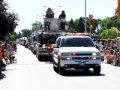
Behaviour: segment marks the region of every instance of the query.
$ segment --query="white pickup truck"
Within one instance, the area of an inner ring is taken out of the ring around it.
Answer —
[[[53,61],[53,68],[56,72],[58,69],[59,73],[59,74],[63,74],[64,73],[66,69],[72,69],[70,68],[79,69],[83,69],[89,71],[90,68],[93,68],[95,74],[99,75],[101,70],[101,58],[99,50],[97,49],[94,43],[91,38],[92,37],[86,36],[61,36],[57,38],[56,43],[53,47],[54,47],[52,55]]]

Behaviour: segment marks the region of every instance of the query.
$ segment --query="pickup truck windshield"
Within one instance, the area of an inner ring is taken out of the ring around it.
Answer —
[[[61,47],[95,47],[94,44],[90,38],[65,38],[63,39],[62,39],[61,43]]]

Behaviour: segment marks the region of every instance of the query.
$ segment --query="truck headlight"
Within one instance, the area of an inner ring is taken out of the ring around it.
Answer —
[[[95,60],[101,60],[100,53],[92,53],[92,59]]]
[[[70,53],[62,53],[60,59],[63,60],[71,60],[71,56]]]
[[[95,60],[96,58],[96,53],[92,53],[92,59]]]
[[[93,53],[91,54],[96,56],[96,53]]]
[[[71,60],[71,57],[63,56],[61,56],[60,59],[63,60]]]

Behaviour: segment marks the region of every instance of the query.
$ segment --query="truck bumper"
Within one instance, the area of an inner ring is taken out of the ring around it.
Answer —
[[[52,53],[38,53],[38,56],[51,56],[52,58]]]
[[[71,60],[67,61],[69,60],[65,61],[61,60],[60,63],[61,67],[66,68],[73,68],[80,69],[89,68],[100,67],[101,65],[101,61],[99,60],[83,60],[73,61]]]

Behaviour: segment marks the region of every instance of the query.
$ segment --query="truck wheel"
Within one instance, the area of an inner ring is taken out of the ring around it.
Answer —
[[[42,57],[40,56],[38,56],[38,60],[41,61],[42,59]]]
[[[89,72],[89,68],[87,68],[83,70],[85,71],[83,72],[88,73]]]
[[[62,75],[65,73],[65,68],[62,68],[59,63],[59,74]]]
[[[34,56],[36,53],[36,51],[33,51]]]
[[[58,72],[58,67],[55,67],[54,62],[53,63],[53,68],[55,72]]]
[[[99,75],[101,70],[101,67],[95,67],[94,69],[94,73],[97,75]]]

